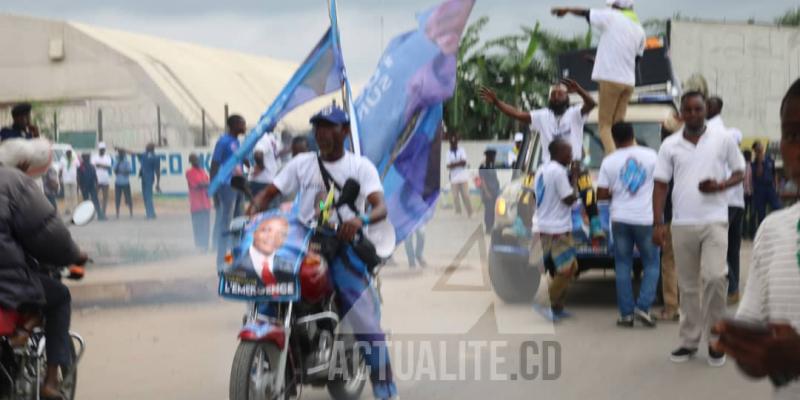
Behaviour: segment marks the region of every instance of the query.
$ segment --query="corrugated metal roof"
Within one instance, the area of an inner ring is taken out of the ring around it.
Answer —
[[[118,52],[138,65],[190,123],[199,125],[202,109],[207,110],[207,117],[217,126],[224,126],[222,109],[228,104],[230,112],[242,114],[251,126],[255,124],[268,105],[272,102],[297,68],[298,64],[274,59],[176,41],[150,36],[91,26],[79,23],[68,23],[73,27]],[[317,100],[300,108],[287,116],[283,123],[294,129],[305,129],[309,127],[308,118],[317,109],[330,102],[330,97]],[[313,47],[314,43],[309,43],[309,52]]]

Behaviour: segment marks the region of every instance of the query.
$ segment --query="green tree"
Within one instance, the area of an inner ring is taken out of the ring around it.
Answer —
[[[800,27],[800,7],[798,7],[787,11],[783,16],[776,18],[775,22],[777,25],[784,26]]]
[[[538,108],[546,103],[549,87],[557,77],[557,58],[560,53],[590,47],[591,35],[566,38],[542,30],[538,23],[533,27],[522,27],[520,33],[487,40],[481,45],[480,33],[488,22],[488,17],[482,17],[468,27],[462,39],[458,57],[457,82],[454,98],[445,105],[445,119],[449,131],[459,132],[463,139],[508,139],[513,133],[524,128],[480,100],[478,93],[481,86],[488,86],[494,89],[500,98],[521,108]]]

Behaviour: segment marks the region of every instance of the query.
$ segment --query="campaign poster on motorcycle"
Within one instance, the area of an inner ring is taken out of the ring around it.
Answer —
[[[300,296],[299,271],[310,237],[311,232],[293,214],[275,210],[259,214],[251,219],[246,226],[240,243],[234,249],[234,263],[220,273],[219,294],[227,298],[248,301],[296,301]]]

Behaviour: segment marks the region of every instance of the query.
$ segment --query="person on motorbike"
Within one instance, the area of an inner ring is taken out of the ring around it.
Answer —
[[[0,307],[11,310],[17,310],[24,314],[39,312],[44,316],[46,345],[47,367],[45,381],[40,392],[43,399],[62,399],[59,389],[59,368],[64,369],[71,367],[73,352],[69,329],[71,314],[71,297],[67,287],[39,265],[84,265],[89,258],[73,240],[69,231],[32,176],[47,170],[41,168],[40,148],[34,151],[18,152],[13,158],[6,157],[0,167],[0,255]],[[23,324],[17,334],[24,339],[30,335],[31,324]],[[33,147],[49,146],[49,143],[30,142]]]
[[[319,155],[312,153],[299,154],[288,163],[269,186],[256,195],[248,211],[249,215],[265,210],[274,198],[298,193],[300,220],[310,225],[316,218],[319,194],[328,192],[330,187],[342,188],[349,178],[360,183],[360,191],[352,209],[345,207],[334,213],[328,223],[338,224],[336,235],[340,242],[349,246],[343,254],[352,254],[352,242],[369,225],[386,219],[387,214],[382,185],[376,167],[366,158],[355,155],[345,149],[345,141],[350,134],[350,122],[348,114],[336,106],[329,106],[310,119],[319,149]],[[385,343],[385,336],[380,326],[380,304],[377,295],[371,285],[371,276],[364,264],[353,268],[353,264],[347,263],[341,250],[338,256],[328,260],[339,303],[339,311],[351,322],[358,341],[368,343],[371,351],[364,357],[371,370],[370,375],[375,397],[382,400],[398,396]]]

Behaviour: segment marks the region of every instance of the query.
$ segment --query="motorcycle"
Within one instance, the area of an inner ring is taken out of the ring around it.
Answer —
[[[328,265],[321,254],[320,243],[312,237],[332,237],[334,231],[319,224],[305,236],[296,254],[299,267],[294,269],[300,286],[292,294],[282,290],[290,286],[278,284],[278,289],[266,289],[272,295],[269,301],[252,301],[238,336],[239,344],[233,360],[228,397],[232,400],[271,400],[300,398],[303,387],[326,387],[331,397],[337,400],[359,399],[368,379],[368,368],[352,336],[340,320],[337,310],[336,296],[328,271]],[[252,294],[261,288],[243,289],[241,276],[222,275],[220,285],[220,295],[234,297],[228,289]],[[245,240],[248,225],[252,230],[253,222],[247,218],[238,218],[232,221],[229,233],[239,238],[240,242]],[[352,186],[339,197],[338,206],[357,197],[359,188]],[[232,186],[252,199],[243,179],[233,178]],[[242,256],[244,250],[240,249],[229,257],[230,262]],[[337,206],[329,202],[322,214]]]
[[[16,310],[0,308],[0,400],[39,400],[41,387],[46,376],[47,360],[45,350],[46,342],[43,322],[40,317],[37,326],[33,328],[26,342],[20,345],[13,340],[15,333],[24,326],[26,320],[38,316],[24,315]],[[85,341],[78,333],[70,331],[72,347],[73,365],[69,368],[62,368],[60,377],[62,394],[65,400],[74,400],[77,384],[77,367],[86,347]],[[77,207],[72,216],[72,224],[78,226],[86,225],[95,217],[95,210],[92,202],[84,202]],[[83,275],[83,267],[70,266],[66,267],[44,269],[52,278],[61,279],[66,271],[70,279],[80,279]]]

